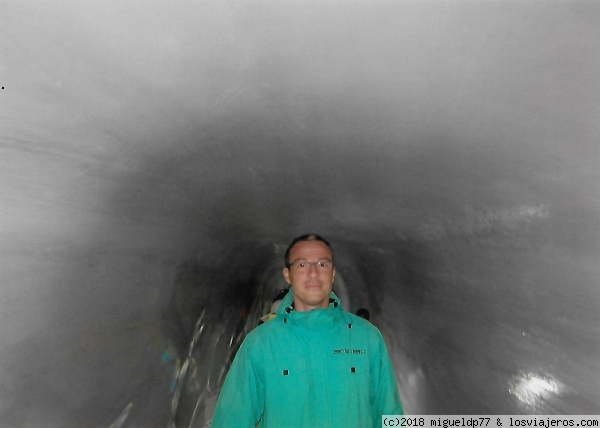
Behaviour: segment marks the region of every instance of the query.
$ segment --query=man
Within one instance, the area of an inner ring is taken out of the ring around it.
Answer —
[[[290,290],[286,288],[287,289],[281,289],[276,295],[273,299],[271,307],[270,313],[267,314],[261,317],[259,324],[261,324],[272,319],[277,316],[276,312],[285,296]]]
[[[283,276],[291,286],[290,292],[284,297],[275,317],[248,334],[236,356],[224,384],[218,402],[211,428],[253,427],[269,428],[296,427],[317,428],[381,427],[381,415],[386,414],[403,414],[390,358],[380,332],[369,322],[342,309],[339,300],[331,290],[336,274],[332,250],[328,242],[320,236],[312,234],[297,237],[286,250]]]

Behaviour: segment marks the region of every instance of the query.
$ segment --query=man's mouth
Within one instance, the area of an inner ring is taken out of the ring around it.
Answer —
[[[321,288],[322,286],[323,285],[318,283],[316,283],[311,284],[305,284],[305,287],[310,288]]]

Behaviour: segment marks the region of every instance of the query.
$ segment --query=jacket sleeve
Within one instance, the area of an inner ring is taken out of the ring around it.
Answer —
[[[255,343],[249,335],[243,342],[234,360],[224,383],[218,399],[211,428],[254,428],[262,416],[264,407],[264,380],[260,363],[254,350]]]
[[[375,361],[372,364],[372,381],[371,396],[374,419],[373,426],[381,427],[381,415],[404,415],[393,368],[384,340],[378,331],[378,350]]]

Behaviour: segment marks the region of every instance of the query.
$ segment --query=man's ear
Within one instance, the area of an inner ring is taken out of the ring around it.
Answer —
[[[332,274],[332,285],[334,281],[335,281],[336,273],[335,267],[333,267]]]
[[[291,283],[289,277],[289,269],[286,267],[284,267],[283,270],[283,275],[286,282],[291,285]]]

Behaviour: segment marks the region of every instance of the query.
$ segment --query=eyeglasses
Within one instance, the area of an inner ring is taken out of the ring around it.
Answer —
[[[327,272],[331,270],[333,266],[333,262],[329,260],[325,259],[314,262],[310,262],[305,260],[297,260],[290,263],[290,267],[295,271],[302,272],[306,271],[307,273],[310,269],[310,267],[314,265],[318,271]]]

